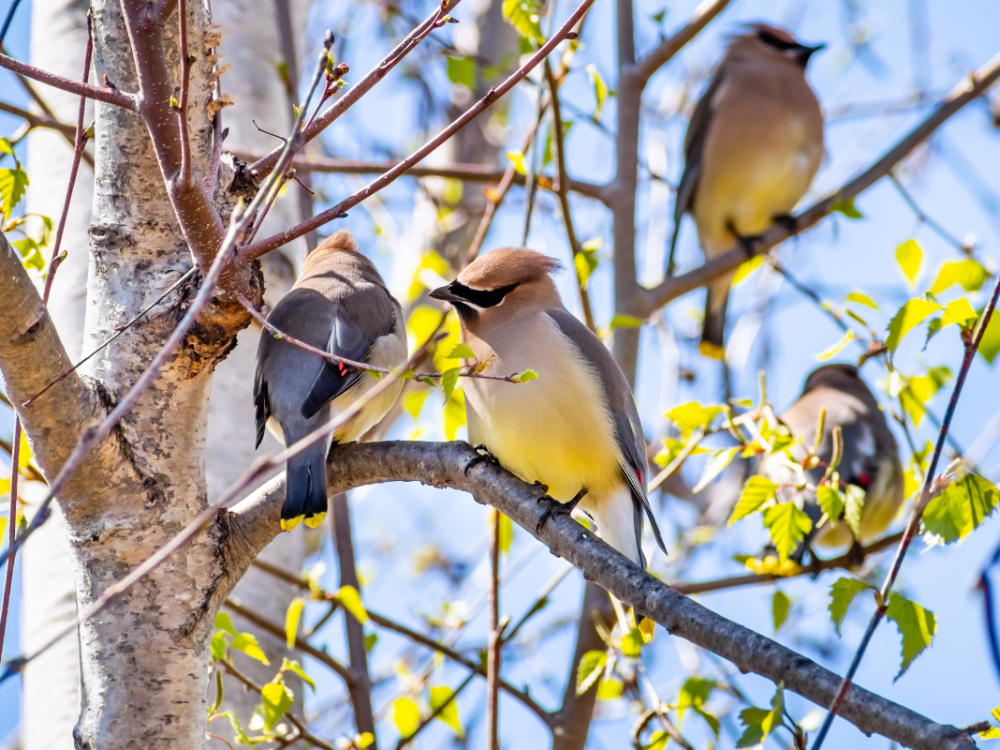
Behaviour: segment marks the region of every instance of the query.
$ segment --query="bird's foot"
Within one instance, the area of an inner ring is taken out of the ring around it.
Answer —
[[[466,465],[464,469],[464,473],[467,477],[469,472],[474,466],[484,462],[500,466],[499,460],[489,450],[483,443],[474,447],[476,454]]]
[[[570,501],[563,503],[556,500],[547,494],[544,494],[537,499],[537,503],[545,509],[540,520],[536,526],[536,533],[540,532],[545,523],[554,515],[571,515],[580,501],[588,492],[587,488],[582,488]],[[535,482],[543,487],[540,482]]]
[[[772,217],[773,222],[779,225],[788,231],[791,235],[796,235],[799,230],[799,222],[797,218],[789,213]]]
[[[727,230],[735,237],[738,243],[746,254],[748,258],[753,258],[756,254],[756,247],[761,241],[761,235],[743,235],[738,232],[732,221],[728,221],[726,226]]]
[[[847,564],[850,569],[854,569],[862,567],[865,561],[865,553],[864,548],[856,539],[847,553]]]

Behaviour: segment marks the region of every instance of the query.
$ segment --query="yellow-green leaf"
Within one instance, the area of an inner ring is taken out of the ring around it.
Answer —
[[[511,519],[500,512],[499,521],[499,547],[501,552],[505,553],[509,553],[513,534],[513,525]]]
[[[855,197],[851,197],[836,201],[832,207],[832,210],[840,213],[849,219],[856,220],[864,219],[864,215],[855,207]]]
[[[574,257],[574,265],[580,286],[586,290],[591,275],[597,268],[599,264],[596,255],[596,249],[587,249],[585,245]]]
[[[830,591],[831,598],[829,608],[831,618],[839,636],[842,623],[846,616],[850,604],[859,593],[871,587],[863,581],[850,578],[842,577],[833,584]]]
[[[733,286],[737,284],[747,277],[764,262],[764,255],[757,255],[741,264],[737,269],[732,282]]]
[[[812,523],[808,515],[791,502],[786,502],[766,508],[763,515],[763,524],[769,531],[781,561],[787,560],[812,527]]]
[[[394,701],[393,706],[393,720],[402,738],[406,738],[412,736],[416,731],[420,723],[419,710],[415,702],[405,696]]]
[[[606,98],[608,93],[608,88],[594,64],[589,64],[586,69],[594,88],[596,102],[596,106],[594,116],[595,119],[599,118]]]
[[[292,706],[294,697],[292,691],[281,682],[272,682],[263,686],[261,693],[265,728],[269,731],[276,725]]]
[[[300,597],[296,597],[290,604],[286,612],[285,631],[287,648],[291,649],[294,648],[297,638],[298,627],[303,609],[304,605],[304,599]]]
[[[905,303],[899,310],[889,324],[889,335],[886,341],[886,346],[890,351],[894,351],[903,337],[911,330],[932,314],[943,308],[940,304],[920,298],[914,298]]]
[[[690,402],[673,407],[664,416],[675,424],[685,438],[689,437],[697,427],[708,427],[723,410],[721,406],[704,406],[697,402]]]
[[[942,328],[951,324],[957,324],[961,327],[971,329],[973,328],[978,316],[967,299],[962,296],[948,304],[941,319],[940,327]]]
[[[936,630],[936,620],[932,612],[896,593],[892,593],[885,615],[896,624],[902,638],[902,661],[900,671],[893,680],[898,680],[911,664],[913,660],[931,644]]]
[[[1000,491],[986,479],[973,472],[953,482],[928,504],[921,519],[927,542],[947,544],[965,538],[987,518],[993,513],[1000,501]]]
[[[514,164],[515,170],[518,174],[526,175],[525,156],[522,152],[516,151],[507,151],[506,155],[510,161]]]
[[[780,590],[776,590],[773,595],[772,600],[772,616],[774,631],[776,633],[786,621],[791,607],[791,600],[785,593]]]
[[[232,641],[231,647],[243,652],[248,656],[257,660],[266,665],[269,665],[269,661],[259,645],[255,637],[249,633],[238,633]]]
[[[949,261],[943,265],[930,289],[931,294],[939,294],[958,282],[966,292],[978,291],[989,274],[987,270],[977,261],[971,258],[967,258],[960,261]]]
[[[865,491],[860,487],[856,485],[848,484],[845,490],[845,507],[844,518],[856,538],[860,538],[860,522],[865,502]]]
[[[422,410],[423,405],[430,391],[424,390],[419,391],[412,391],[406,394],[403,398],[403,405],[408,414],[414,419],[418,419]]]
[[[475,87],[475,74],[476,64],[474,59],[469,57],[462,57],[448,56],[447,61],[447,75],[449,80],[453,83],[461,85],[471,90]]]
[[[587,652],[582,656],[578,665],[576,679],[576,694],[581,695],[587,691],[597,680],[603,671],[607,661],[607,651],[602,651],[593,650]]]
[[[645,320],[626,314],[615,314],[612,318],[609,324],[609,328],[636,328],[640,327],[644,324]]]
[[[994,312],[989,321],[983,334],[978,351],[978,352],[991,366],[1000,350],[1000,313]]]
[[[767,502],[775,497],[777,489],[777,484],[763,476],[755,475],[746,482],[738,502],[729,521],[730,525],[756,511]]]
[[[221,659],[225,658],[226,644],[226,633],[219,631],[212,636],[211,643],[211,657],[214,659]]]
[[[343,607],[360,623],[365,623],[368,619],[368,614],[362,603],[359,592],[353,586],[345,585],[340,588],[337,594],[337,597]]]
[[[538,44],[543,44],[544,40],[540,26],[540,7],[539,0],[504,0],[502,7],[502,12],[505,19],[518,31],[521,36]]]
[[[286,658],[283,658],[283,661],[281,671],[290,671],[298,676],[315,691],[315,681],[308,675],[297,661]]]
[[[859,291],[855,291],[847,295],[846,301],[863,305],[875,310],[879,309],[878,304],[869,296]]]
[[[28,174],[17,167],[16,169],[0,169],[0,208],[5,220],[9,220],[14,209],[22,198],[29,183]]]
[[[214,624],[216,629],[220,629],[233,636],[237,636],[237,632],[232,624],[231,619],[228,613],[220,611],[216,615]]]
[[[451,398],[457,384],[460,372],[460,367],[454,367],[445,370],[441,376],[441,386],[444,393],[444,398],[446,402]]]
[[[698,493],[705,489],[711,481],[729,465],[733,459],[742,449],[741,447],[734,447],[720,450],[715,453],[715,454],[706,464],[701,477],[697,484],[692,490],[693,493]]]
[[[441,709],[436,718],[453,729],[457,735],[462,735],[462,728],[460,723],[457,702],[453,699],[454,691],[449,686],[437,686],[430,689],[429,701],[432,713]]]
[[[915,239],[909,239],[896,248],[895,254],[896,260],[912,287],[919,273],[923,257],[923,251],[921,247]]]
[[[515,374],[510,377],[511,382],[520,383],[538,379],[538,375],[536,371],[531,369],[527,369]]]
[[[620,639],[619,645],[624,656],[631,658],[636,658],[640,656],[642,647],[646,642],[639,628],[635,626],[632,630]]]
[[[845,503],[844,493],[837,489],[828,485],[823,485],[817,488],[817,500],[827,517],[832,520],[838,520],[844,511]]]
[[[854,339],[854,331],[848,330],[839,341],[832,346],[817,355],[817,359],[822,360],[826,360],[831,358],[837,354],[841,349]]]
[[[622,697],[623,692],[623,685],[622,681],[614,678],[601,679],[598,685],[596,698],[603,701],[612,700]]]
[[[476,359],[476,356],[470,346],[464,343],[460,343],[453,347],[451,351],[447,356],[448,359]]]

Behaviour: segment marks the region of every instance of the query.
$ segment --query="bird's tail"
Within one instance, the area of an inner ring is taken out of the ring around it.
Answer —
[[[727,307],[729,291],[728,286],[721,290],[715,286],[709,286],[707,290],[705,312],[702,336],[699,348],[700,354],[713,359],[722,360],[724,356],[724,341]]]
[[[287,466],[286,497],[281,514],[281,526],[284,531],[292,530],[302,519],[309,528],[318,528],[324,519],[327,511],[327,487],[325,469],[326,451],[321,443],[289,459]]]

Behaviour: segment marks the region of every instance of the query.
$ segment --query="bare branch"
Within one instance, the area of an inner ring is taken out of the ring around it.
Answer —
[[[75,127],[71,124],[62,122],[52,117],[45,115],[41,115],[0,100],[0,111],[14,116],[24,120],[31,128],[41,128],[52,129],[73,138],[75,134]]]
[[[490,580],[489,594],[490,626],[487,653],[487,750],[499,750],[499,685],[503,642],[500,625],[500,535],[501,515],[493,508],[489,514],[490,532],[489,530]]]
[[[714,0],[699,7],[694,17],[684,26],[667,39],[663,41],[633,68],[632,76],[643,88],[653,74],[669,61],[719,14],[729,5],[730,0]]]
[[[26,77],[65,91],[133,111],[138,111],[135,99],[130,95],[116,89],[96,86],[91,84],[77,82],[42,70],[30,65],[16,60],[0,52],[0,68],[4,68]]]
[[[586,577],[673,633],[726,658],[742,671],[759,674],[820,705],[829,705],[840,682],[839,677],[799,654],[722,617],[674,591],[619,554],[573,520],[561,516],[550,520],[536,533],[543,510],[537,503],[539,490],[498,467],[480,463],[464,471],[476,454],[466,443],[392,442],[338,446],[331,452],[328,474],[331,492],[345,491],[357,486],[390,481],[415,481],[438,487],[450,487],[470,492],[478,502],[494,506],[582,571]],[[867,733],[876,732],[918,750],[956,750],[974,747],[968,737],[955,727],[939,725],[912,711],[855,686],[848,695],[839,713]],[[242,544],[258,550],[280,531],[279,519],[283,496],[283,481],[277,480],[237,506],[232,513],[232,528]]]
[[[533,69],[564,39],[592,5],[595,0],[584,0],[567,21],[538,52],[501,84],[491,90],[479,101],[423,146],[383,175],[335,206],[290,229],[254,244],[241,248],[240,257],[250,259],[257,258],[337,218],[343,217],[346,211],[385,187],[435,150],[517,84]]]
[[[840,202],[852,199],[892,172],[894,168],[929,138],[950,118],[968,104],[984,94],[1000,77],[1000,55],[997,55],[982,68],[957,86],[947,98],[924,120],[905,136],[863,173],[847,183],[836,192],[805,210],[796,217],[797,232],[801,232],[814,226],[831,213]],[[642,289],[637,300],[638,313],[644,317],[680,296],[705,285],[719,276],[738,267],[747,259],[746,251],[738,246],[693,271],[666,280],[653,289]],[[760,242],[754,245],[754,254],[765,253],[793,235],[784,226],[774,225],[760,236]]]

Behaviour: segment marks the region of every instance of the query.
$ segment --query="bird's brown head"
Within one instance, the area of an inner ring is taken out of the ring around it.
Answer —
[[[358,248],[354,237],[348,229],[341,229],[325,239],[307,256],[303,268],[303,274],[307,274],[311,268],[332,254],[343,252],[363,257]]]
[[[870,402],[875,402],[874,397],[867,385],[861,377],[856,366],[844,363],[835,363],[822,366],[812,371],[807,377],[803,390],[803,395],[819,388],[828,388],[848,393]]]
[[[561,308],[562,304],[550,274],[560,267],[558,262],[543,254],[523,248],[502,248],[482,255],[462,271],[454,282],[431,292],[430,297],[453,303],[463,321],[493,316],[502,308],[505,312],[518,307],[530,305]]]
[[[763,23],[751,24],[750,31],[737,37],[733,41],[733,46],[749,55],[774,59],[785,59],[790,60],[805,68],[812,55],[826,47],[822,44],[814,46],[802,44],[789,32],[782,28]]]

